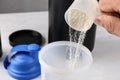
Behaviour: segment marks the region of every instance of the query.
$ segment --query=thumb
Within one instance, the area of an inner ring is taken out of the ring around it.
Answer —
[[[101,15],[97,17],[96,16],[95,23],[96,24],[103,26],[109,33],[114,34],[118,36],[120,36],[120,18],[119,18],[115,16],[105,15]]]

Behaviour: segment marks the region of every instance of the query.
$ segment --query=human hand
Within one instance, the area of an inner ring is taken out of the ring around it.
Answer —
[[[99,8],[101,12],[101,16],[100,14],[97,18],[96,16],[95,23],[96,24],[103,26],[109,33],[114,34],[118,36],[120,36],[120,0],[99,0]]]

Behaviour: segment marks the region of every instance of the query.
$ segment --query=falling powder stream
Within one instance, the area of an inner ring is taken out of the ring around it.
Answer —
[[[73,9],[69,11],[68,16],[68,20],[67,18],[68,22],[69,27],[70,25],[69,32],[70,40],[69,55],[68,53],[69,57],[69,62],[68,60],[69,64],[69,68],[72,69],[74,69],[78,67],[79,67],[80,63],[80,59],[82,55],[80,54],[82,54],[81,51],[82,48],[81,48],[84,41],[85,36],[86,32],[86,30],[90,28],[91,24],[89,23],[91,23],[91,19],[84,13],[78,10],[75,10]],[[70,46],[72,46],[72,42],[76,42],[77,44],[76,48],[74,50],[73,47]],[[76,30],[73,30],[74,29]],[[78,30],[80,31],[77,31]]]
[[[67,23],[70,26],[69,30],[70,42],[69,53],[66,55],[70,57],[68,59],[69,67],[72,68],[80,67],[78,66],[82,64],[81,63],[80,60],[82,55],[80,54],[82,54],[81,51],[82,51],[81,48],[84,41],[84,40],[86,33],[91,27],[94,21],[95,17],[99,15],[98,4],[97,0],[91,0],[89,3],[89,0],[74,0],[74,1],[65,13],[65,19]],[[77,47],[76,45],[75,49],[73,49],[72,44],[72,42],[76,42],[77,43]]]
[[[70,27],[69,29],[70,42],[69,53],[69,66],[67,66],[71,69],[77,68],[80,64],[78,63],[81,55],[81,48],[84,41],[85,36],[86,32],[82,32],[74,31],[74,33]],[[75,42],[77,43],[77,45],[75,49],[74,50],[71,46],[73,45],[70,43]]]

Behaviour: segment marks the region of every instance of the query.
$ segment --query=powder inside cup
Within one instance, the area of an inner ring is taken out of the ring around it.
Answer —
[[[70,9],[68,13],[68,23],[70,27],[78,31],[87,31],[89,28],[90,30],[90,28],[92,24],[90,24],[94,21],[90,21],[92,20],[84,13],[79,10],[75,9]]]

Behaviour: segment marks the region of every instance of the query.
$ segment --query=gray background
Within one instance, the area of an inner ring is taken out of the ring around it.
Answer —
[[[18,12],[25,12],[38,11],[43,11],[48,10],[48,0],[0,0],[0,13],[5,13]]]

